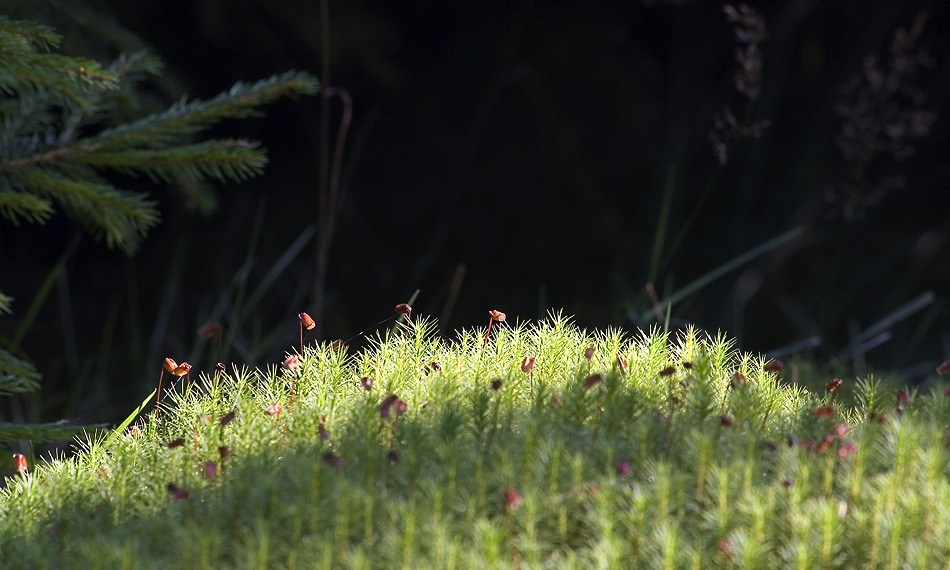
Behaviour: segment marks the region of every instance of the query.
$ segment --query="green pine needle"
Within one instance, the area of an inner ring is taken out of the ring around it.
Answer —
[[[161,149],[135,149],[115,152],[99,151],[90,153],[78,158],[77,162],[99,168],[108,167],[127,174],[145,173],[154,180],[171,181],[177,173],[191,180],[201,180],[209,176],[219,181],[240,181],[262,173],[267,161],[264,153],[256,142],[229,139],[225,140],[213,140]]]
[[[145,195],[118,190],[110,185],[94,180],[72,179],[52,171],[36,168],[22,168],[16,170],[15,175],[19,180],[48,195],[77,213],[94,237],[104,240],[109,247],[120,247],[131,252],[149,228],[157,223],[159,218],[154,202],[146,199]]]
[[[7,350],[0,348],[0,396],[11,395],[17,393],[32,392],[39,388],[40,375],[32,365],[22,360]]]
[[[95,429],[102,428],[102,425],[70,426],[65,420],[58,422],[22,425],[0,422],[0,446],[19,440],[29,440],[35,442],[46,442],[60,440],[69,440],[85,429]]]
[[[145,117],[135,122],[106,130],[88,141],[84,149],[88,152],[119,147],[144,145],[149,146],[161,145],[182,137],[191,135],[225,118],[242,118],[254,115],[258,106],[271,102],[280,96],[300,94],[315,94],[319,87],[315,79],[307,74],[292,71],[247,85],[238,81],[230,90],[207,101],[180,101],[165,111]]]
[[[0,191],[0,215],[10,221],[15,225],[19,225],[19,221],[24,220],[29,222],[42,224],[49,219],[53,212],[53,207],[49,200],[28,193],[9,191]]]

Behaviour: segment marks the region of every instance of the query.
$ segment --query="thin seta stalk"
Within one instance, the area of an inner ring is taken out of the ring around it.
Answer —
[[[485,449],[484,455],[487,457],[491,447],[493,439],[493,437],[497,427],[501,396],[499,392],[505,382],[500,378],[496,378],[490,384],[491,388],[495,393],[495,399],[493,408],[492,421]]]
[[[188,374],[192,366],[186,362],[179,364],[171,358],[165,358],[163,367],[160,373],[160,377],[156,393],[156,400],[154,413],[156,417],[158,416],[160,400],[161,398],[161,388],[164,371],[168,371],[172,374],[178,377],[184,376]]]
[[[506,314],[502,312],[495,310],[489,310],[490,319],[489,324],[486,333],[485,337],[483,341],[483,345],[486,345],[488,341],[491,329],[492,323],[495,322],[504,322],[506,318]]]

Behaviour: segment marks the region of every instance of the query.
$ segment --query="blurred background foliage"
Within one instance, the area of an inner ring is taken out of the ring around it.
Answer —
[[[324,336],[349,339],[381,319],[418,290],[415,312],[442,318],[442,330],[484,324],[486,310],[501,309],[513,320],[541,317],[551,308],[562,308],[584,327],[648,327],[686,285],[702,280],[669,307],[671,327],[688,322],[737,336],[741,350],[807,358],[823,373],[865,374],[869,368],[897,370],[913,382],[924,381],[950,352],[950,221],[947,101],[950,94],[950,6],[942,2],[750,2],[768,33],[757,45],[763,66],[753,98],[737,82],[737,52],[750,44],[736,32],[751,29],[714,2],[493,2],[489,3],[328,1],[330,82],[352,96],[352,119],[345,145],[326,284]],[[16,300],[13,317],[0,318],[0,337],[10,337],[44,281],[53,286],[21,346],[44,376],[42,392],[19,400],[27,420],[69,417],[83,422],[117,421],[151,389],[166,355],[209,371],[217,357],[213,342],[197,337],[198,326],[215,319],[225,324],[226,360],[256,365],[279,362],[297,337],[296,313],[313,309],[318,209],[320,99],[278,101],[263,116],[225,123],[211,134],[262,140],[271,160],[263,177],[216,190],[217,204],[197,203],[185,188],[127,179],[124,186],[153,193],[164,218],[134,257],[101,248],[61,215],[41,227],[0,224],[0,287]],[[322,74],[321,2],[245,0],[0,1],[0,13],[50,24],[65,36],[61,51],[105,60],[146,46],[165,61],[165,72],[142,93],[142,104],[163,108],[183,96],[207,98],[232,85],[294,68]],[[344,108],[333,99],[330,132],[335,138]],[[732,135],[724,165],[713,145]],[[658,307],[647,292],[646,282],[654,282]]]

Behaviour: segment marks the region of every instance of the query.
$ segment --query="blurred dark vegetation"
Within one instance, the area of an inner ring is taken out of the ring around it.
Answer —
[[[761,90],[748,121],[771,121],[758,137],[737,142],[721,169],[708,138],[716,115],[729,105],[742,118],[748,103],[736,90],[735,26],[716,2],[399,2],[329,2],[331,82],[353,96],[353,120],[345,148],[340,207],[328,266],[325,337],[350,338],[379,321],[419,289],[415,313],[438,317],[445,312],[455,276],[463,277],[443,330],[486,324],[488,309],[504,310],[511,321],[541,317],[551,308],[562,308],[583,327],[650,327],[651,302],[645,291],[666,191],[671,191],[667,227],[655,269],[660,298],[793,227],[806,226],[801,236],[726,274],[671,308],[672,326],[688,322],[739,337],[741,349],[763,353],[819,337],[802,355],[821,364],[898,370],[913,382],[923,380],[950,352],[950,260],[948,106],[950,80],[950,6],[944,2],[821,2],[817,0],[751,3],[767,24]],[[218,212],[202,217],[182,192],[131,178],[123,186],[151,192],[162,203],[163,221],[132,259],[83,237],[60,273],[22,347],[44,375],[43,392],[23,399],[29,420],[68,416],[83,422],[119,420],[152,389],[165,355],[209,369],[216,357],[211,343],[194,332],[235,282],[252,292],[297,238],[318,232],[319,98],[279,101],[258,118],[228,123],[223,134],[261,139],[271,160],[264,177],[218,189]],[[320,3],[312,0],[136,0],[86,3],[93,13],[61,0],[37,3],[0,0],[0,13],[48,22],[66,36],[62,51],[109,59],[121,50],[148,45],[168,66],[149,94],[158,109],[183,96],[209,98],[239,80],[251,81],[292,68],[321,73]],[[882,150],[854,177],[855,163],[835,142],[842,130],[843,87],[863,74],[870,54],[886,69],[894,31],[911,28],[922,13],[927,17],[914,50],[926,47],[930,62],[909,80],[936,119],[919,140],[899,139],[911,155]],[[234,335],[256,345],[250,365],[275,364],[296,341],[296,313],[312,310],[314,239],[279,273]],[[13,315],[0,319],[0,336],[10,337],[38,288],[77,233],[62,215],[43,227],[0,224],[0,287],[16,299]],[[847,349],[870,326],[926,294],[918,310],[886,327],[858,352]],[[857,209],[845,211],[827,196],[856,198]],[[91,14],[106,14],[133,36],[123,35]],[[335,134],[343,109],[333,100],[331,133]],[[242,362],[251,353],[229,350],[228,359]],[[234,294],[224,309],[241,310]]]

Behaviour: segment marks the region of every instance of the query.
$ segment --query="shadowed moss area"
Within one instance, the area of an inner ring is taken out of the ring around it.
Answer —
[[[451,343],[438,338],[429,321],[402,322],[356,355],[329,344],[305,348],[299,360],[287,359],[289,368],[241,371],[180,382],[160,411],[128,430],[88,441],[74,458],[38,464],[30,473],[9,477],[0,497],[0,565],[4,568],[296,568],[783,567],[936,567],[950,564],[950,491],[944,428],[950,415],[950,400],[941,389],[926,397],[869,379],[839,383],[819,378],[808,388],[786,382],[781,364],[734,352],[730,340],[688,329],[669,337],[658,330],[629,337],[619,330],[584,332],[558,313],[543,321],[461,331]]]

